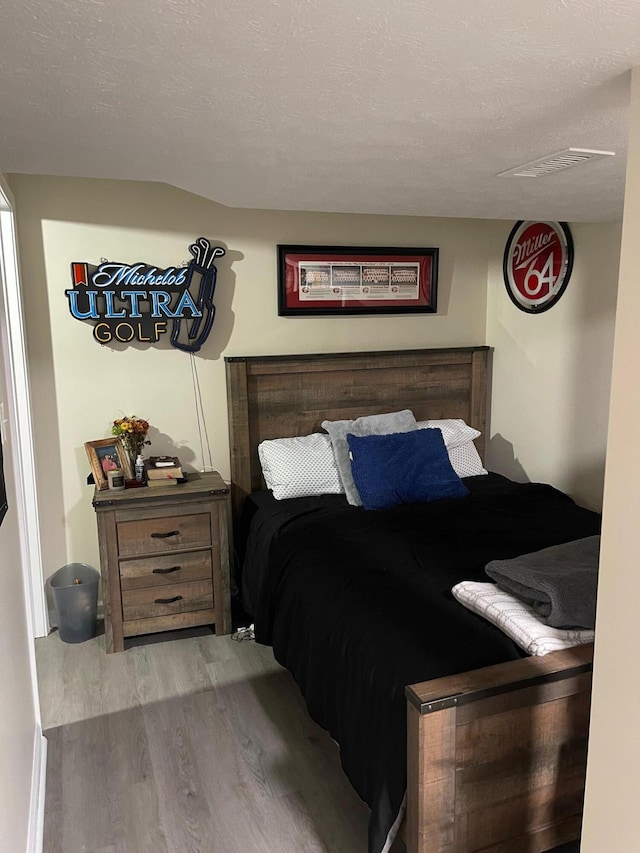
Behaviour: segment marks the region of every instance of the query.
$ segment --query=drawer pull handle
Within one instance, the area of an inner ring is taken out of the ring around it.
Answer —
[[[151,538],[158,538],[162,539],[174,536],[179,535],[180,531],[175,529],[174,531],[164,532],[157,532],[151,533]]]
[[[183,596],[179,595],[171,598],[159,598],[155,599],[155,604],[170,604],[182,600]]]
[[[157,574],[167,574],[172,573],[181,569],[181,566],[177,565],[179,566],[175,566],[168,568],[156,568],[152,570],[152,573]]]

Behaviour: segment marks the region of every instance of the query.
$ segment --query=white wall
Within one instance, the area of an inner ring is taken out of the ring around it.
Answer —
[[[640,374],[640,290],[638,283],[640,256],[640,68],[635,68],[632,74],[629,147],[612,382],[597,616],[592,709],[582,853],[602,853],[606,851],[634,851],[638,849],[640,833],[640,738],[637,731],[640,696],[640,670],[636,647],[640,598],[639,554],[640,550],[640,460],[630,441],[640,417],[640,395],[637,387]]]
[[[97,546],[90,487],[83,485],[88,471],[83,442],[107,436],[110,420],[125,412],[145,417],[153,424],[151,452],[166,452],[174,445],[183,461],[198,469],[203,463],[196,422],[190,356],[172,348],[143,345],[118,349],[100,346],[92,339],[91,326],[71,318],[63,291],[70,286],[70,262],[84,260],[96,263],[103,257],[128,262],[144,260],[162,266],[188,261],[188,244],[200,234],[226,246],[229,255],[218,264],[217,313],[213,331],[203,351],[195,357],[215,467],[226,477],[229,471],[224,355],[381,349],[482,344],[485,338],[487,272],[493,224],[481,221],[290,213],[230,209],[165,185],[20,176],[10,176],[17,211],[34,412],[45,577],[67,561],[80,560],[98,565]],[[278,243],[436,246],[440,248],[439,307],[438,316],[323,318],[277,318],[276,247]]]
[[[13,465],[8,445],[4,445],[4,467],[8,490],[9,509],[0,529],[0,668],[2,675],[3,688],[0,693],[0,851],[26,851],[29,827],[33,756],[36,724],[29,659],[29,643],[33,642],[28,633],[24,596]],[[6,403],[7,398],[3,372],[0,368],[0,399]]]
[[[83,441],[107,436],[110,420],[124,412],[146,417],[152,422],[153,453],[176,448],[185,463],[197,469],[204,464],[196,423],[190,356],[165,346],[101,347],[93,340],[90,327],[70,317],[65,297],[71,261],[99,262],[102,257],[127,262],[143,260],[162,266],[187,261],[187,245],[200,234],[228,247],[228,257],[219,266],[216,322],[208,343],[194,361],[198,371],[214,466],[229,476],[224,355],[429,347],[488,343],[495,349],[489,466],[521,479],[548,480],[590,506],[598,506],[601,498],[620,230],[618,225],[572,225],[576,254],[574,273],[565,294],[552,310],[533,318],[517,310],[505,294],[501,270],[503,248],[512,223],[497,222],[232,210],[164,185],[21,176],[10,177],[17,206],[32,391],[45,578],[66,561],[77,560],[98,564],[96,535]],[[276,306],[276,243],[436,246],[440,248],[439,312],[437,316],[321,319],[278,318]],[[20,627],[4,636],[3,642],[23,643],[25,631]],[[13,726],[26,698],[11,700]],[[15,578],[2,575],[0,583],[15,584]],[[0,534],[10,536],[9,516]],[[611,583],[621,577],[612,565]],[[588,853],[608,849],[596,844]],[[9,651],[0,648],[0,663]],[[631,346],[636,329],[628,330]],[[0,538],[0,547],[13,547]]]
[[[502,254],[512,223],[504,223],[498,234],[500,250],[495,252],[489,275],[487,343],[494,348],[491,435],[487,453],[488,466],[516,480],[550,482],[590,508],[601,509],[607,434],[607,421],[621,224],[570,224],[575,251],[574,268],[565,292],[552,308],[536,316],[517,309],[508,297],[502,275]]]
[[[0,671],[2,675],[2,688],[0,692],[0,851],[23,851],[27,850],[30,828],[34,749],[40,748],[37,732],[37,718],[32,680],[32,639],[29,635],[27,613],[24,596],[23,575],[16,493],[16,474],[13,457],[15,438],[11,425],[11,400],[5,374],[8,367],[2,272],[0,264],[0,402],[4,403],[6,440],[3,448],[5,481],[7,488],[8,510],[0,529]]]
[[[10,456],[5,458],[5,473],[8,483],[9,510],[0,529],[0,669],[2,673],[3,688],[0,692],[0,811],[0,851],[26,851],[30,822],[30,804],[36,723],[30,669],[28,644],[33,642],[28,633],[23,587],[15,491],[13,483],[14,472]],[[0,399],[6,400],[5,391],[0,382]]]
[[[34,412],[45,578],[66,561],[79,560],[98,565],[97,544],[83,441],[106,437],[111,419],[130,412],[151,420],[152,452],[176,451],[187,465],[199,470],[210,459],[200,450],[190,356],[167,346],[102,347],[93,340],[90,326],[71,318],[63,291],[70,286],[70,262],[84,260],[148,261],[163,267],[189,260],[187,245],[200,234],[226,246],[229,255],[219,263],[216,322],[204,350],[193,359],[198,373],[214,465],[226,478],[229,472],[224,355],[406,348],[487,343],[495,348],[489,466],[515,478],[548,481],[596,509],[601,504],[620,225],[574,224],[575,264],[570,284],[555,308],[535,317],[519,311],[508,298],[502,280],[502,253],[512,223],[505,222],[234,210],[165,185],[24,176],[9,177],[16,198]],[[277,318],[276,249],[277,243],[436,246],[440,249],[439,307],[437,316],[322,318]]]

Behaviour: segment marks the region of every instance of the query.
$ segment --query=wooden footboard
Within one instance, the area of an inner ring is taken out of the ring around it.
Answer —
[[[408,702],[408,791],[404,836],[408,853],[540,853],[579,837],[585,778],[593,648],[592,644],[409,686],[406,690]]]

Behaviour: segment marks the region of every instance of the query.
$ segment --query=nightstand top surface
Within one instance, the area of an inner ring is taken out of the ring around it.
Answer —
[[[136,502],[151,504],[159,501],[178,500],[182,498],[203,496],[224,497],[229,494],[229,488],[218,472],[194,473],[188,472],[188,482],[164,487],[150,487],[146,486],[118,491],[106,489],[94,491],[93,504],[95,508],[110,507]]]

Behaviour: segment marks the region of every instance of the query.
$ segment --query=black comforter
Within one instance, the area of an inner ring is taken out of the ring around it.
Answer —
[[[276,502],[269,493],[258,493],[247,500],[244,522],[248,529],[242,583],[245,606],[254,617],[257,642],[272,645],[276,659],[293,674],[305,698],[311,716],[339,743],[343,768],[357,792],[372,809],[369,831],[369,853],[380,853],[402,805],[406,782],[406,734],[404,686],[413,683],[507,661],[522,654],[507,636],[457,603],[449,591],[460,580],[487,580],[483,569],[490,560],[504,559],[600,532],[600,515],[578,507],[569,497],[547,485],[514,483],[496,474],[466,479],[470,496],[426,504],[405,505],[381,512],[348,506],[344,496],[333,495]]]

